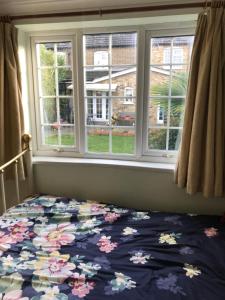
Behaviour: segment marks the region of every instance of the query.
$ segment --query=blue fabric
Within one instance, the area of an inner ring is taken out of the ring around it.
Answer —
[[[129,209],[87,201],[49,196],[39,196],[29,200],[22,204],[10,209],[0,220],[0,299],[9,300],[49,300],[53,299],[122,300],[174,300],[178,299],[219,300],[225,300],[225,226],[219,216],[202,216],[183,214],[172,214]]]

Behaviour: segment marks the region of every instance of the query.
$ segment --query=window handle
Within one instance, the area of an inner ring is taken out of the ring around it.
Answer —
[[[167,158],[173,158],[175,156],[172,154],[163,154],[162,157]]]
[[[55,148],[52,150],[59,153],[65,151],[63,150],[65,149],[61,148],[57,147],[59,148]]]

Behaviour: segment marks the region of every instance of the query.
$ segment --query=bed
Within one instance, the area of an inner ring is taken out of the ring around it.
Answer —
[[[80,299],[95,300],[170,300],[182,299],[203,300],[225,300],[225,219],[220,216],[207,216],[188,214],[177,214],[148,211],[140,211],[93,201],[47,195],[36,195],[5,211],[4,215],[0,219],[0,299],[7,300],[76,300]]]

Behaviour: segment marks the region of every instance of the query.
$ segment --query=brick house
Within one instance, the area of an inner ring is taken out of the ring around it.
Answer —
[[[123,125],[131,126],[135,124],[136,98],[136,34],[121,34],[111,34],[111,42],[108,35],[85,35],[85,44],[86,46],[84,58],[85,62],[85,68],[86,110],[87,125],[109,125],[109,113],[111,109],[112,124],[120,126]],[[190,46],[185,38],[177,38],[173,45],[173,50],[171,54],[171,39],[166,37],[153,40],[151,58],[151,87],[159,86],[168,83],[171,75],[170,70],[170,63],[172,59],[173,65],[172,72],[174,77],[186,71],[182,65],[187,63],[190,58]],[[164,107],[153,105],[150,101],[149,118],[152,125],[159,125],[164,123],[165,114]],[[72,89],[72,85],[66,82],[66,89]],[[157,98],[157,94],[151,92],[152,96]],[[111,76],[109,76],[109,70],[111,70]],[[109,50],[111,43],[111,51]]]
[[[109,45],[110,43],[108,35],[101,35],[97,36],[90,35],[86,36],[86,48],[85,63],[87,67],[85,72],[86,82],[86,91],[87,101],[87,124],[100,125],[109,123],[109,101],[107,97],[112,96],[111,107],[112,123],[116,125],[134,125],[135,121],[136,89],[136,36],[132,34],[116,34],[112,35],[111,46],[112,44],[111,59],[109,56]],[[190,52],[190,48],[186,40],[181,38],[175,41],[172,55],[170,47],[171,39],[163,38],[157,40],[157,44],[152,45],[152,57],[154,57],[151,68],[151,87],[170,81],[170,66],[171,54],[173,64],[183,64],[189,60]],[[164,116],[163,107],[158,106],[156,107],[150,107],[150,115],[151,123],[162,124]],[[173,72],[177,74],[183,71],[181,65],[173,66]],[[111,81],[109,75],[109,70],[108,65],[112,66]],[[111,96],[109,92],[111,86]]]

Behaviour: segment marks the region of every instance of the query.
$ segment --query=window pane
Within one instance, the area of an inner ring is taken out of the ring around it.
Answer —
[[[166,144],[167,130],[165,129],[149,129],[149,136],[148,140],[149,144],[149,148],[152,150],[166,150]]]
[[[175,37],[173,40],[173,59],[174,57],[173,63],[177,63],[174,61],[177,60],[178,52],[180,51],[180,53],[183,52],[183,64],[189,64],[190,62],[192,50],[194,38],[193,36],[185,36],[183,37]],[[181,49],[181,50],[177,50],[177,49]]]
[[[117,65],[132,64],[130,65],[136,64],[136,59],[137,39],[137,34],[135,33],[119,33],[117,34],[112,34],[112,65]]]
[[[135,126],[136,120],[136,101],[133,97],[128,103],[126,98],[113,98],[112,101],[112,121],[111,121],[113,126]]]
[[[40,103],[41,119],[41,136],[42,144],[51,146],[56,145],[59,147],[68,146],[74,146],[75,140],[74,131],[74,101],[73,94],[74,94],[72,70],[72,42],[63,42],[47,43],[42,43],[36,44],[36,54],[38,65],[37,74],[38,72],[38,87]],[[69,123],[72,126],[64,126]],[[47,124],[51,124],[51,126],[47,126]]]
[[[60,123],[63,124],[74,124],[74,116],[73,103],[73,99],[71,98],[61,98],[59,99],[60,111]]]
[[[57,62],[58,66],[71,66],[72,64],[72,46],[71,42],[66,42],[64,43],[58,43],[57,46]]]
[[[107,34],[98,34],[96,35],[87,35],[84,37],[85,45],[85,55],[86,65],[94,65],[99,66],[102,62],[104,66],[105,65],[109,63],[105,60],[109,57],[109,35]]]
[[[91,152],[109,152],[109,131],[108,129],[94,128],[88,128],[87,131],[88,147],[88,151]]]
[[[184,108],[184,99],[173,99],[171,100],[170,117],[170,126],[173,127],[181,127],[183,126]]]
[[[168,108],[168,99],[155,98],[151,98],[149,104],[149,122],[150,126],[167,126]]]
[[[181,135],[181,130],[175,129],[171,129],[169,132],[169,150],[175,150],[177,151],[179,147],[180,143]]]
[[[181,70],[177,70],[175,71],[173,70],[172,74],[171,91],[171,95],[174,96],[185,96],[187,91],[188,77],[188,72],[187,67],[186,67]]]
[[[47,68],[49,69],[43,69],[38,72],[40,72],[41,80],[39,83],[39,87],[40,95],[43,96],[55,96],[56,94],[56,88],[55,73],[55,69],[51,68]]]
[[[59,68],[58,71],[58,79],[59,95],[72,95],[73,91],[72,78],[72,70],[68,68]]]
[[[37,59],[38,67],[43,66],[52,66],[52,68],[55,64],[55,59],[54,44],[52,43],[41,43],[43,44],[38,44],[36,45]]]
[[[56,123],[55,125],[49,126],[43,126],[42,130],[43,144],[48,145],[59,145],[58,134],[58,129],[59,127]]]
[[[110,154],[125,153],[129,154],[134,153],[135,130],[136,116],[136,62],[137,33],[115,33],[111,34],[88,35],[84,36],[84,55],[86,62],[84,61],[85,100],[86,118],[86,126],[90,126],[86,130],[87,151],[92,152],[106,152]],[[120,128],[115,130],[115,127],[126,127],[131,127],[132,137],[128,136],[127,130]],[[125,140],[131,140],[126,146]]]
[[[86,96],[92,96],[97,92],[102,92],[109,93],[110,89],[110,78],[109,69],[107,68],[104,69],[100,68],[85,68],[84,72],[85,78],[85,88],[84,86]]]
[[[149,130],[148,139],[148,145],[150,150],[158,150],[173,151],[178,149],[180,141],[180,129],[183,125],[184,106],[185,98],[187,90],[189,67],[194,37],[192,36],[180,36],[176,37],[165,37],[153,38],[151,39],[150,74],[148,116],[149,121],[148,126]],[[162,129],[156,128],[158,127],[162,127]]]
[[[169,96],[170,88],[170,68],[167,64],[166,66],[163,66],[151,67],[150,74],[150,95],[153,96]]]
[[[43,115],[42,119],[44,123],[51,124],[57,122],[57,112],[56,99],[54,98],[44,98],[43,100],[42,98],[43,111]]]
[[[128,98],[133,97],[131,96],[136,97],[136,67],[128,67],[124,68],[117,67],[113,67],[111,77],[112,75],[112,87],[111,85],[112,92],[112,96],[126,97],[128,94]]]
[[[61,145],[66,146],[73,146],[75,145],[74,128],[73,126],[62,126],[60,127],[61,133]]]
[[[113,129],[112,132],[112,151],[113,153],[122,154],[134,154],[135,140],[135,134],[134,130],[130,129]]]

